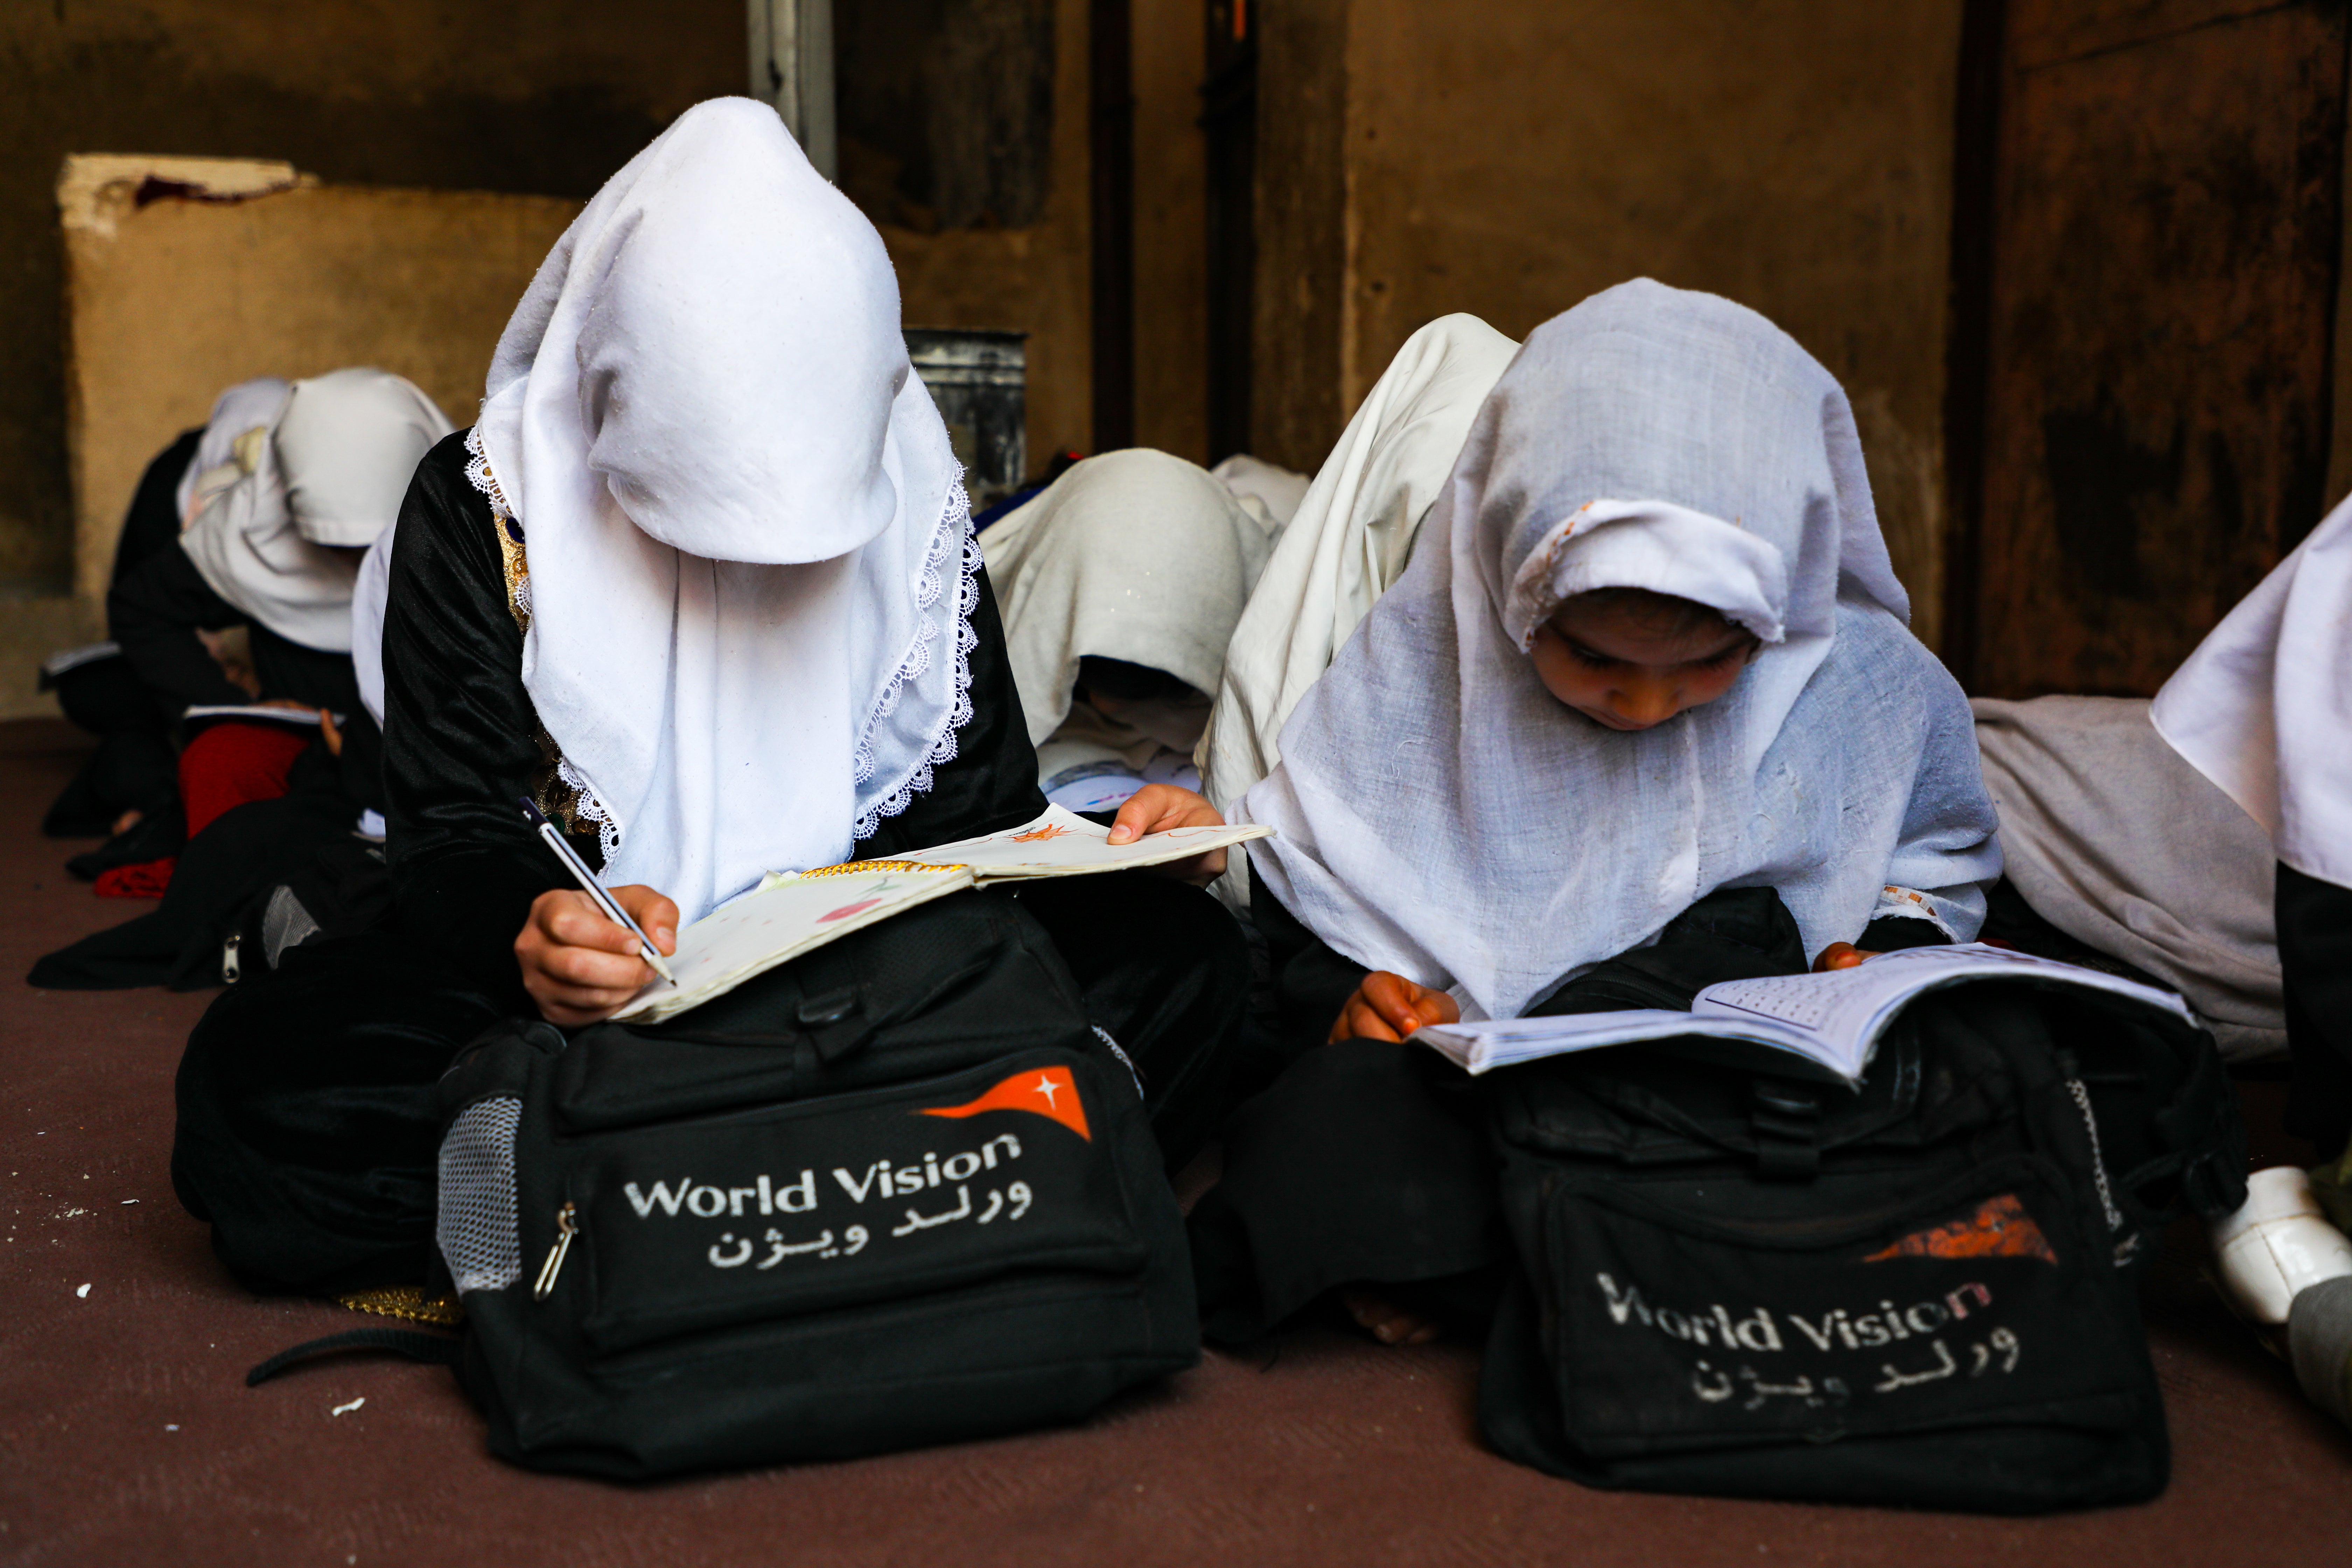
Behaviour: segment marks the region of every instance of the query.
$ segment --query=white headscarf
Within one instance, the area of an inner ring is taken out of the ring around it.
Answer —
[[[1200,752],[1205,795],[1225,812],[1279,761],[1278,736],[1302,695],[1321,675],[1372,605],[1402,574],[1417,531],[1457,458],[1475,415],[1518,346],[1474,316],[1456,313],[1428,322],[1407,340],[1365,399],[1299,502],[1238,624],[1226,657],[1224,677]]]
[[[542,722],[604,823],[608,881],[649,883],[672,897],[689,921],[771,870],[832,863],[930,783],[932,764],[955,755],[955,726],[970,716],[967,657],[977,552],[967,552],[968,508],[946,431],[903,346],[896,277],[875,227],[813,169],[771,108],[748,99],[720,99],[691,109],[609,181],[554,247],[498,344],[476,440],[525,535],[532,604],[520,674]]]
[[[1217,463],[1209,472],[1227,488],[1244,509],[1260,521],[1270,534],[1278,535],[1294,517],[1311,483],[1309,477],[1245,454],[1234,454]]]
[[[264,439],[278,425],[291,387],[284,379],[268,375],[237,384],[224,390],[217,397],[196,449],[175,489],[175,507],[183,529],[192,522],[202,506],[248,471],[236,460],[236,443],[257,431]]]
[[[1244,798],[1241,816],[1279,830],[1251,848],[1253,869],[1312,931],[1353,960],[1453,990],[1468,1016],[1515,1016],[1580,967],[1651,940],[1668,920],[1718,886],[1772,886],[1789,904],[1811,953],[1900,906],[1970,937],[2000,862],[1966,702],[1956,683],[1902,625],[1908,605],[1879,535],[1850,408],[1835,380],[1787,335],[1745,307],[1641,280],[1603,292],[1536,331],[1486,400],[1403,578],[1374,607],[1282,732],[1283,763]],[[1549,695],[1526,653],[1536,629],[1568,595],[1605,585],[1645,588],[1708,604],[1756,630],[1765,645],[1727,695],[1643,732],[1608,732]]]
[[[382,635],[388,598],[391,555],[396,540],[396,527],[384,529],[362,558],[355,577],[352,609],[353,677],[363,705],[381,729],[385,718],[385,683],[382,649]]]
[[[253,467],[204,506],[179,542],[212,589],[252,619],[296,643],[321,651],[347,652],[352,648],[351,601],[358,561],[347,552],[366,547],[394,521],[417,462],[452,427],[437,407],[408,381],[381,370],[352,368],[295,383],[268,439],[247,444]]]
[[[2306,876],[2352,889],[2352,500],[2341,504],[2228,615],[2158,692],[2150,717],[2164,738],[2271,835],[2280,861]]]
[[[1043,493],[986,531],[980,540],[1004,622],[1007,647],[1032,743],[1044,747],[1071,715],[1073,686],[1083,657],[1109,658],[1165,671],[1207,696],[1217,689],[1228,640],[1271,547],[1265,531],[1207,470],[1154,449],[1135,449],[1101,455],[1077,463]],[[1131,731],[1122,748],[1107,722],[1097,749],[1105,757],[1139,748],[1135,765],[1147,762],[1159,743]],[[1080,759],[1040,753],[1041,772],[1047,776]]]

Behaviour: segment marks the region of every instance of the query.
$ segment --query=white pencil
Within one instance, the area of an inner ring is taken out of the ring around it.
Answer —
[[[533,824],[541,837],[553,849],[564,865],[609,920],[633,933],[640,942],[640,954],[663,980],[676,985],[676,976],[646,933],[612,896],[593,872],[578,857],[557,828],[528,797],[518,797],[527,820]]]

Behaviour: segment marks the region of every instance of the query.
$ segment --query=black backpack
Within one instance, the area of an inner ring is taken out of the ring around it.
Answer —
[[[1506,1214],[1522,1267],[1490,1335],[1482,1377],[1481,1428],[1507,1458],[1597,1487],[2021,1513],[2139,1500],[2161,1492],[2169,1470],[2165,1421],[2135,1289],[2164,1224],[2186,1212],[2219,1215],[2242,1203],[2244,1144],[2234,1097],[2209,1035],[2129,999],[2000,981],[1927,994],[1885,1036],[1859,1093],[1733,1065],[1715,1042],[1555,1058],[1495,1074],[1489,1089]],[[1555,998],[1549,1011],[1687,1005],[1700,984],[1801,966],[1793,922],[1768,891],[1713,899],[1674,924],[1658,946],[1604,964]]]
[[[1180,1219],[1130,1068],[1113,1041],[1088,1024],[1078,993],[1043,929],[1006,893],[975,889],[944,898],[842,938],[661,1026],[594,1026],[572,1034],[521,1021],[492,1031],[461,1056],[442,1084],[448,1129],[440,1156],[438,1249],[467,1311],[458,1376],[488,1418],[492,1450],[525,1467],[636,1479],[693,1469],[839,1458],[997,1435],[1082,1417],[1124,1389],[1192,1365],[1199,1355],[1193,1290]],[[421,1337],[373,1330],[292,1351],[257,1370],[256,1380],[315,1350],[365,1342],[420,1354]]]

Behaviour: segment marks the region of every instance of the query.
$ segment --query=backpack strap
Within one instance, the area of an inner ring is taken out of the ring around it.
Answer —
[[[310,1341],[283,1351],[255,1366],[246,1376],[247,1386],[256,1386],[278,1375],[297,1363],[321,1355],[353,1350],[386,1351],[420,1363],[457,1366],[462,1359],[463,1338],[398,1329],[361,1329]]]

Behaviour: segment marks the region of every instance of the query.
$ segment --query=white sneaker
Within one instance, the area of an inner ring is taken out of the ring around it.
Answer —
[[[2315,1197],[2305,1173],[2298,1167],[2282,1166],[2255,1173],[2248,1177],[2248,1199],[2239,1211],[2213,1224],[2211,1235],[2224,1293],[2238,1310],[2258,1325],[2267,1328],[2285,1325],[2296,1293],[2321,1281],[2352,1275],[2352,1242],[2326,1218]]]

